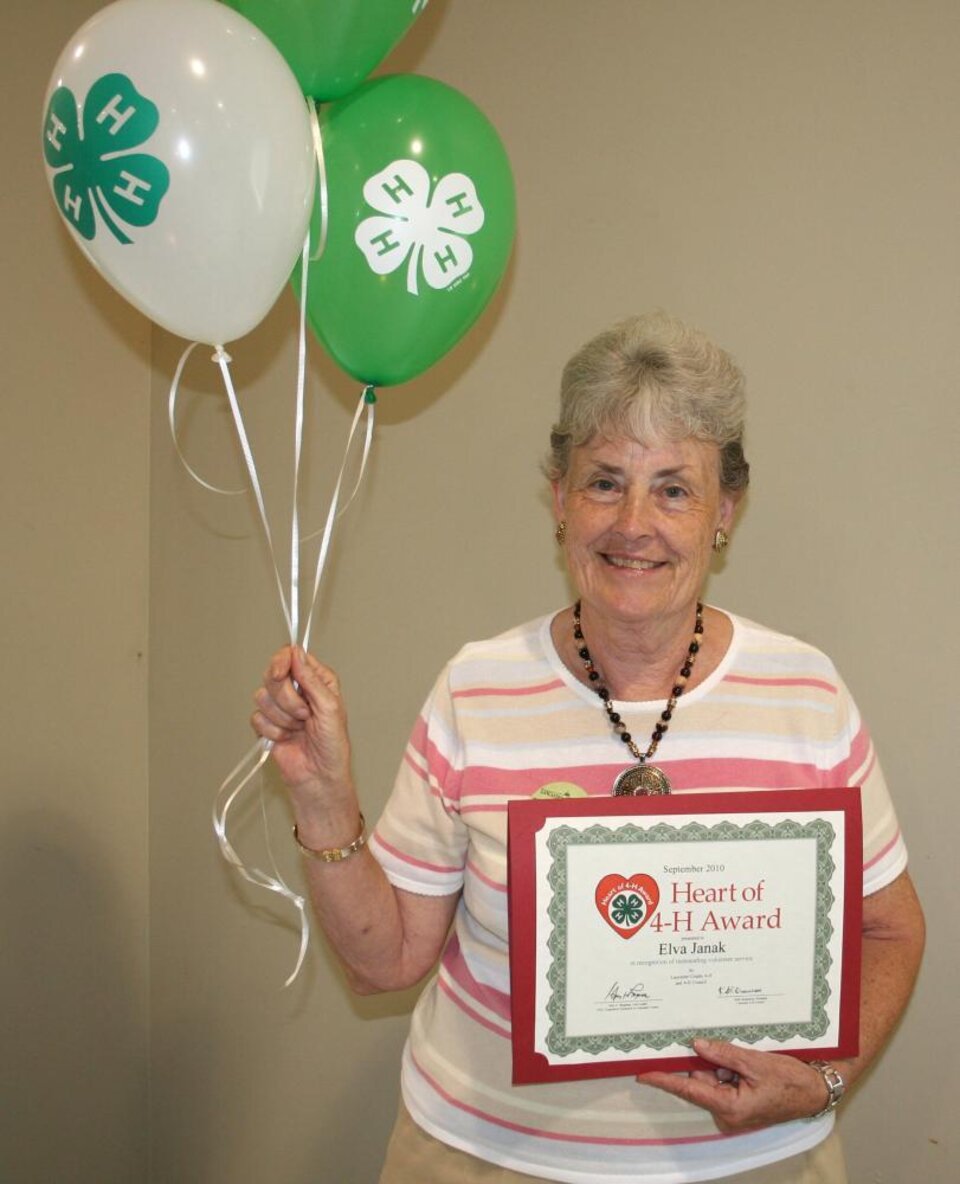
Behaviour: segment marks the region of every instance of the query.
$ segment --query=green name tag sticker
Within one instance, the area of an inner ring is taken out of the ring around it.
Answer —
[[[540,787],[532,796],[537,799],[582,798],[589,796],[586,790],[576,784],[568,782],[552,782]]]

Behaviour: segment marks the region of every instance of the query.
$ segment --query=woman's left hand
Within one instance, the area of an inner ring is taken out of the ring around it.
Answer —
[[[793,1056],[746,1049],[726,1042],[701,1039],[694,1041],[694,1051],[717,1068],[696,1070],[688,1074],[655,1071],[638,1076],[638,1082],[655,1087],[708,1110],[722,1133],[736,1133],[814,1115],[826,1104],[828,1091],[820,1073]]]

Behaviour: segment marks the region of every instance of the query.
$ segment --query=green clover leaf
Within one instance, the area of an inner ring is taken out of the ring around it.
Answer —
[[[633,892],[628,895],[622,894],[615,897],[611,906],[611,917],[616,924],[630,926],[639,924],[643,917],[644,909],[643,903],[640,897]]]
[[[92,85],[82,106],[83,122],[79,123],[77,102],[70,88],[60,86],[50,98],[44,123],[43,144],[45,160],[53,170],[54,197],[62,215],[85,240],[93,240],[97,231],[96,212],[119,243],[127,245],[133,241],[116,222],[139,228],[153,223],[170,183],[169,171],[164,163],[151,155],[133,151],[152,136],[160,122],[157,106],[139,93],[127,76],[117,73],[102,76]]]

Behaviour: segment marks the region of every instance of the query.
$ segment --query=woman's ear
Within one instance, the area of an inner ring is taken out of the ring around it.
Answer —
[[[743,493],[740,489],[735,491],[721,491],[719,528],[729,534]]]
[[[553,503],[555,518],[558,523],[563,520],[565,509],[565,493],[561,480],[553,480],[551,484]]]

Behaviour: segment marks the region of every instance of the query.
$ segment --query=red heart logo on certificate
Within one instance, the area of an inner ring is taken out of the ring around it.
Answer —
[[[646,925],[657,909],[660,897],[659,887],[652,877],[644,873],[638,873],[626,878],[620,874],[612,873],[603,877],[596,886],[595,897],[597,909],[603,918],[617,934],[626,939],[631,937]]]

